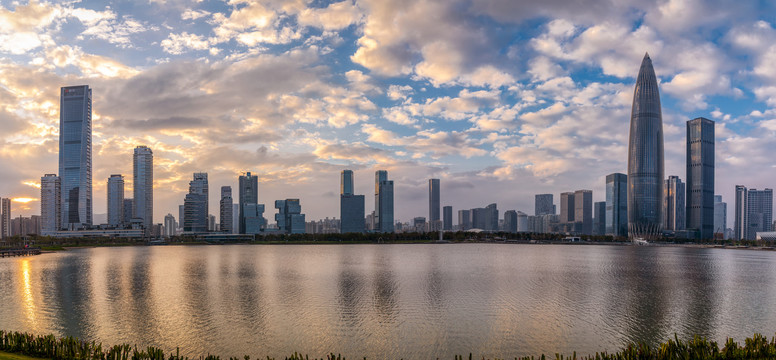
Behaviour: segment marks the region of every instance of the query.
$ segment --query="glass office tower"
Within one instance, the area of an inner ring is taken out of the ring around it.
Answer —
[[[92,225],[92,143],[92,92],[88,85],[61,87],[60,106],[59,168],[59,174],[61,185],[61,226],[70,230]]]
[[[654,240],[662,235],[663,205],[664,159],[664,146],[661,107],[656,76],[649,55],[645,54],[640,69],[634,91],[630,128],[628,156],[628,227],[629,237],[633,240]]]

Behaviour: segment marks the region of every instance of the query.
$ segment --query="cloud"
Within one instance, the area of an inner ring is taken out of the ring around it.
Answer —
[[[305,26],[311,26],[323,29],[329,31],[336,30],[340,30],[354,24],[361,22],[362,14],[356,4],[348,0],[329,4],[326,8],[307,8],[301,11],[298,15],[298,24]]]
[[[179,55],[188,50],[209,50],[209,43],[205,38],[199,35],[184,32],[180,34],[169,34],[169,37],[161,42],[163,49],[170,54]]]

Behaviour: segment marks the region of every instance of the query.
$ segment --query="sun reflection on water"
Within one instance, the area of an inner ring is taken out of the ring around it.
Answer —
[[[22,259],[21,261],[22,293],[22,304],[28,321],[35,327],[37,326],[36,309],[31,280],[29,259]]]

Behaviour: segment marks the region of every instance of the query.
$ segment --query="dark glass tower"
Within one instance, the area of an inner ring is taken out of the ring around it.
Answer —
[[[715,130],[715,121],[700,117],[686,122],[687,133],[686,172],[687,176],[686,193],[686,228],[697,231],[700,239],[712,239],[714,231],[714,208]]]
[[[60,106],[59,172],[61,184],[61,226],[70,229],[75,229],[92,224],[92,143],[92,92],[88,85],[61,87]]]
[[[661,107],[656,76],[649,55],[645,54],[640,69],[634,91],[630,129],[628,157],[628,210],[628,234],[631,239],[653,240],[661,236],[663,215],[664,148]]]

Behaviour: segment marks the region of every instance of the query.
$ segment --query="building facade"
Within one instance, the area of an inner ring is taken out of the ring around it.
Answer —
[[[92,185],[92,92],[88,85],[62,87],[60,97],[60,124],[59,151],[60,205],[61,227],[69,229],[78,229],[92,225],[93,208]]]
[[[112,226],[117,227],[123,224],[124,220],[124,177],[119,174],[113,174],[108,178],[107,187],[107,223]]]
[[[504,212],[504,232],[516,233],[518,230],[518,216],[517,211],[513,210],[509,210]]]
[[[166,237],[171,237],[176,235],[176,230],[177,226],[175,218],[173,215],[168,213],[165,217],[164,220],[164,234],[162,234]]]
[[[233,233],[233,205],[232,190],[231,186],[222,186],[221,189],[220,212],[219,213],[219,231],[225,233]]]
[[[239,234],[254,234],[258,232],[248,232],[246,228],[246,217],[250,216],[251,217],[256,218],[257,210],[259,208],[253,207],[251,210],[249,215],[245,208],[246,205],[258,205],[258,180],[257,176],[251,174],[250,171],[239,177]],[[254,218],[253,222],[254,226],[258,220]],[[260,213],[263,214],[263,205]],[[264,219],[262,215],[260,219]]]
[[[565,192],[561,193],[560,202],[560,208],[561,206],[560,215],[560,222],[563,224],[571,224],[575,222],[575,197],[574,192]]]
[[[127,227],[132,223],[132,218],[133,206],[134,202],[131,198],[129,199],[125,198],[123,202],[123,224],[126,228]]]
[[[686,208],[684,202],[686,197],[685,192],[685,185],[678,176],[672,176],[665,180],[664,187],[664,193],[663,210],[664,218],[663,222],[665,230],[678,231],[686,230],[685,214]]]
[[[657,80],[649,54],[645,54],[639,72],[634,90],[630,127],[628,157],[628,211],[628,232],[631,239],[653,240],[662,236],[664,172],[664,150],[662,114]]]
[[[41,234],[45,236],[51,235],[61,229],[61,217],[59,212],[61,207],[60,201],[61,199],[60,195],[61,189],[60,178],[55,174],[45,174],[41,179]]]
[[[153,220],[153,153],[151,149],[145,146],[138,146],[134,149],[133,160],[133,218],[141,219],[147,234],[150,234],[154,223]]]
[[[734,228],[734,240],[745,240],[747,224],[746,226],[747,203],[747,188],[742,185],[736,185],[735,190]]]
[[[686,166],[686,228],[697,231],[701,239],[711,239],[715,230],[714,223],[715,151],[715,121],[700,117],[686,122],[687,133]]]
[[[773,190],[767,188],[763,190],[748,189],[748,195],[746,207],[746,239],[751,240],[755,240],[757,232],[770,232],[773,219]]]
[[[627,227],[628,222],[627,211],[627,175],[620,173],[613,173],[606,176],[606,219],[605,223],[607,235],[620,236],[628,236]]]

